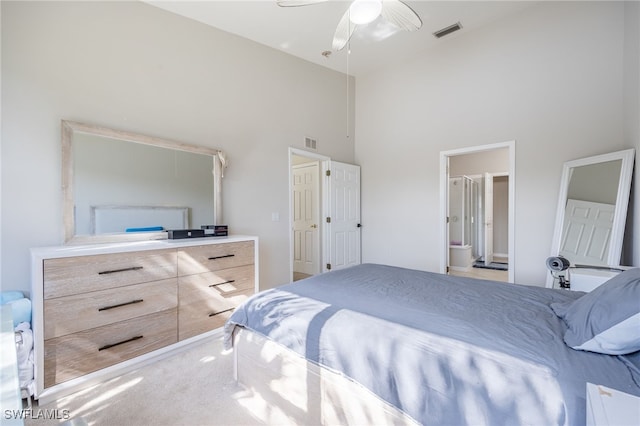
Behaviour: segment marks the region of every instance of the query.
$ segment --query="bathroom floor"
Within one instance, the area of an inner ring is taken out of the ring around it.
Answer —
[[[508,282],[508,271],[495,270],[491,269],[471,268],[469,271],[450,271],[450,275],[492,280],[504,282]],[[494,262],[508,263],[508,259],[504,257],[505,258],[494,256]]]

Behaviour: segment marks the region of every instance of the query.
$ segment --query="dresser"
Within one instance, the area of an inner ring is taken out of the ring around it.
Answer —
[[[36,397],[42,404],[88,385],[117,375],[183,348],[187,345],[218,333],[237,305],[258,290],[258,241],[256,237],[233,236],[225,238],[205,238],[37,248],[32,249],[32,290]]]

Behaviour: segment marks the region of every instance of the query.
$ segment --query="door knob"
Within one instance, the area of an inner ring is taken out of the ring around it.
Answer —
[[[318,228],[318,225],[316,224],[314,224],[309,227],[316,229],[314,228]]]

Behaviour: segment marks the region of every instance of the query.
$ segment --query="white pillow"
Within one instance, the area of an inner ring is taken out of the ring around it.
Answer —
[[[620,355],[632,353],[640,350],[640,268],[634,268],[622,272],[587,294],[571,302],[553,303],[551,307],[559,318],[563,319],[568,328],[564,336],[565,343],[574,349],[613,355]]]

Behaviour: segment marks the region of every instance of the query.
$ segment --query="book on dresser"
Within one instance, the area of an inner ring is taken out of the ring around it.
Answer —
[[[83,387],[121,374],[161,356],[165,356],[199,340],[216,335],[236,306],[258,290],[258,241],[257,237],[232,236],[222,239],[165,240],[79,246],[32,248],[32,289],[36,399],[43,403],[75,391]]]

